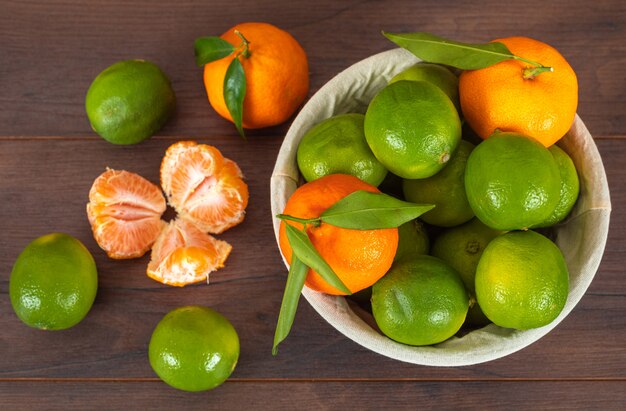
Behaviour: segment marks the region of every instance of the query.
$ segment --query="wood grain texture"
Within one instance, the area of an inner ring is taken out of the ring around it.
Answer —
[[[482,42],[513,35],[529,35],[553,45],[568,59],[578,74],[580,89],[579,113],[594,135],[617,135],[623,132],[626,119],[626,79],[621,73],[626,63],[626,3],[617,1],[587,2],[566,0],[550,1],[526,0],[523,7],[512,7],[509,3],[492,0],[483,2],[430,0],[417,3],[405,1],[271,1],[257,2],[241,0],[204,2],[199,0],[186,0],[173,3],[164,1],[5,1],[1,3],[0,32],[0,61],[11,63],[0,65],[0,135],[83,135],[91,133],[84,111],[84,97],[90,83],[99,72],[120,59],[143,58],[157,63],[171,78],[178,102],[177,112],[160,133],[164,135],[237,135],[234,127],[216,115],[208,105],[202,83],[202,72],[194,64],[192,45],[194,38],[205,35],[218,35],[237,23],[245,21],[268,21],[288,30],[300,41],[310,57],[311,94],[340,71],[368,56],[395,47],[380,34],[381,30],[401,32],[426,31],[460,40]],[[287,123],[260,133],[285,134]]]
[[[562,410],[585,409],[620,410],[626,401],[626,393],[623,381],[596,381],[592,382],[570,381],[461,382],[396,381],[392,382],[246,382],[228,381],[213,391],[201,393],[186,393],[174,390],[155,381],[151,382],[102,382],[98,383],[62,382],[18,382],[0,383],[0,392],[5,408],[13,410],[37,409],[56,410],[83,410],[88,403],[90,409],[129,409],[128,399],[132,397],[132,409],[166,410],[174,409],[195,410],[244,410],[251,409],[284,410],[335,410],[340,409],[357,410],[389,410],[441,409],[460,410],[509,409],[513,408]],[[588,395],[588,389],[593,389],[594,395]],[[38,396],[31,396],[36,389]]]

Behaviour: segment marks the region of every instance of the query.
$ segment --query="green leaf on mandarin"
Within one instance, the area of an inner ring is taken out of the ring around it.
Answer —
[[[206,64],[223,58],[231,54],[235,49],[233,45],[219,37],[201,37],[196,39],[194,43],[194,51],[196,63],[198,67],[202,67]]]
[[[358,190],[343,198],[327,209],[320,216],[321,220],[328,224],[343,228],[364,230],[394,228],[414,219],[435,207],[431,204],[416,204],[400,200],[383,193],[373,193],[362,190]]]
[[[293,253],[291,263],[283,296],[275,333],[272,351],[272,355],[277,355],[278,351],[278,345],[288,336],[294,320],[298,305],[298,301],[304,285],[309,267],[307,266]]]
[[[329,284],[339,290],[347,294],[353,294],[345,285],[316,249],[305,232],[297,229],[289,224],[285,224],[286,232],[289,243],[291,245],[294,255],[306,265],[316,272]]]
[[[246,92],[246,79],[242,64],[241,63],[238,58],[234,58],[227,69],[224,81],[224,100],[235,125],[239,133],[243,137],[245,137],[242,124],[243,116],[243,102]]]

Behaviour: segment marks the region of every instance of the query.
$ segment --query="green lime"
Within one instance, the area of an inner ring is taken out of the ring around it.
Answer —
[[[389,85],[382,89],[369,104],[365,117],[364,129],[367,142],[378,160],[391,172],[403,178],[411,179],[426,178],[436,174],[446,165],[461,139],[461,124],[457,110],[446,94],[437,87],[427,82],[402,80]]]
[[[398,245],[394,261],[396,261],[418,255],[428,254],[429,248],[429,239],[428,234],[423,224],[418,219],[414,219],[401,225],[398,229],[399,238]]]
[[[303,137],[298,146],[297,155],[297,162],[300,170],[306,181],[311,181],[329,174],[350,174],[370,184],[377,186],[383,181],[387,173],[387,169],[378,161],[367,144],[363,130],[364,114],[343,114],[326,119],[309,130]]]
[[[427,345],[440,343],[454,335],[462,326],[468,310],[469,298],[459,274],[441,260],[426,254],[394,263],[387,274],[374,284],[372,292],[372,309],[375,320],[382,332],[393,340],[410,345]]]
[[[12,307],[20,319],[29,326],[41,329],[57,330],[66,329],[77,324],[87,315],[93,304],[97,292],[98,280],[96,265],[92,255],[80,241],[70,235],[59,233],[52,233],[38,238],[28,244],[18,257],[11,272],[9,290]]]
[[[230,322],[223,316],[210,308],[198,306],[186,306],[173,310],[163,317],[154,330],[149,345],[149,360],[152,368],[161,379],[172,387],[186,391],[200,391],[212,389],[220,385],[231,375],[238,361],[240,350],[239,339],[236,331]]]
[[[548,219],[535,227],[546,227],[554,225],[565,219],[572,209],[578,198],[580,187],[577,172],[572,160],[567,153],[557,146],[553,144],[549,149],[553,156],[559,168],[561,181],[559,201],[555,209]]]
[[[449,229],[440,234],[435,240],[431,252],[432,255],[439,258],[448,264],[460,274],[464,284],[470,295],[473,301],[469,311],[467,321],[472,324],[477,325],[485,325],[488,321],[480,309],[479,305],[475,301],[475,281],[476,267],[485,248],[491,240],[503,232],[485,226],[481,221],[475,218],[460,226]]]
[[[465,186],[469,203],[475,214],[483,223],[495,229],[506,230],[526,229],[544,221],[550,216],[559,201],[560,175],[558,166],[549,150],[536,140],[516,133],[495,133],[476,147],[470,155],[466,165],[465,178]]]
[[[141,142],[154,134],[163,126],[175,107],[175,96],[169,80],[159,67],[150,62],[139,60],[129,60],[116,63],[107,68],[96,77],[89,88],[86,97],[86,110],[93,130],[106,140],[115,144],[133,144]]]
[[[562,253],[554,243],[545,237],[533,231],[517,231],[504,234],[492,240],[485,249],[477,267],[475,282],[477,300],[486,316],[495,324],[503,327],[524,330],[544,326],[552,322],[560,314],[567,300],[569,277],[567,267]]]
[[[440,88],[450,99],[455,105],[458,111],[460,107],[459,94],[458,86],[459,82],[458,77],[445,67],[437,64],[420,62],[412,66],[393,77],[388,83],[391,84],[401,80],[418,81],[426,81]]]
[[[432,225],[447,227],[457,226],[471,219],[474,215],[467,199],[465,188],[464,177],[467,160],[474,147],[472,143],[462,140],[446,166],[436,174],[428,178],[415,180],[403,179],[403,191],[407,202],[435,204],[435,208],[420,216],[422,220]]]

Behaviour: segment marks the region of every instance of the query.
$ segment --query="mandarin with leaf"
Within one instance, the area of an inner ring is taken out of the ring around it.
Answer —
[[[204,82],[210,104],[222,117],[235,123],[242,135],[243,128],[254,129],[277,125],[288,119],[305,99],[309,88],[309,73],[307,56],[304,50],[291,34],[273,25],[265,23],[252,22],[239,24],[231,28],[219,37],[204,37],[196,40],[195,47],[197,64],[204,67]]]
[[[308,225],[305,231],[309,239],[319,253],[349,290],[354,293],[370,286],[383,276],[392,265],[398,245],[398,232],[397,228],[363,230],[342,228],[322,221],[318,226]],[[377,188],[351,175],[339,174],[331,174],[302,185],[290,197],[284,209],[284,214],[303,219],[311,219],[318,218],[327,209],[343,198],[356,191],[361,190],[373,193],[380,192]],[[317,272],[309,269],[305,284],[311,289],[333,295],[344,295],[345,293],[328,284]],[[292,221],[282,221],[279,233],[279,245],[285,259],[291,264],[293,251],[287,235],[286,224],[292,225],[298,229],[302,229],[302,224]]]

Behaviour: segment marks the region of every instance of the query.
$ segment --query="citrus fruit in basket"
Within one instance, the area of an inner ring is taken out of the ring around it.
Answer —
[[[451,99],[458,111],[460,108],[459,94],[458,85],[459,81],[457,76],[446,67],[436,64],[421,62],[414,65],[394,76],[388,83],[391,84],[401,80],[418,81],[426,81],[440,88]]]
[[[485,224],[495,229],[504,230],[526,229],[544,221],[552,214],[559,200],[560,184],[560,176],[559,169],[550,151],[536,140],[516,133],[495,133],[494,135],[477,146],[470,155],[465,169],[465,187],[469,203],[476,216]]]
[[[88,90],[85,104],[88,117],[92,127],[101,137],[114,144],[133,144],[143,141],[158,131],[165,123],[175,108],[175,95],[168,78],[159,67],[150,62],[142,60],[128,60],[115,63],[100,73],[94,80]]]
[[[151,278],[164,284],[176,286],[182,286],[203,281],[208,282],[210,273],[224,266],[225,261],[233,248],[227,242],[215,239],[210,235],[202,231],[192,223],[181,219],[177,219],[172,221],[162,230],[153,247],[150,261],[147,270],[147,275]]]
[[[472,143],[462,140],[446,166],[436,174],[428,178],[413,180],[403,179],[403,190],[405,198],[409,201],[416,203],[422,203],[435,204],[435,208],[419,217],[424,221],[433,225],[447,227],[457,226],[471,219],[474,215],[467,199],[464,180],[465,170],[467,160],[474,147]]]
[[[511,37],[493,40],[506,45],[513,54],[552,68],[551,72],[533,74],[529,64],[518,60],[510,59],[486,68],[463,71],[460,76],[459,87],[461,106],[465,118],[474,131],[484,139],[488,138],[496,129],[524,134],[533,137],[548,147],[564,136],[573,123],[578,103],[578,86],[576,74],[569,64],[557,50],[547,44],[525,37]]]
[[[567,153],[557,146],[553,144],[549,149],[553,156],[560,170],[561,182],[559,201],[555,209],[549,218],[535,227],[547,227],[558,223],[565,219],[569,214],[577,200],[580,189],[580,185],[576,169],[572,160]]]
[[[192,141],[181,141],[170,146],[167,150],[161,164],[160,174],[162,187],[167,196],[168,202],[177,212],[180,217],[193,223],[203,231],[216,234],[236,225],[243,221],[249,197],[248,188],[243,179],[243,175],[237,164],[233,161],[224,157],[218,149],[210,145],[198,144]]]
[[[492,239],[504,233],[486,226],[479,220],[475,218],[464,224],[447,230],[437,236],[433,243],[431,254],[447,263],[459,273],[470,296],[474,300],[469,309],[467,321],[474,325],[483,325],[489,322],[482,312],[479,306],[475,301],[475,280],[476,268],[484,250]]]
[[[409,258],[417,255],[428,254],[429,250],[430,240],[427,232],[423,224],[418,219],[414,219],[403,224],[398,228],[398,234],[399,236],[398,245],[394,261],[398,261],[405,258]]]
[[[166,208],[166,202],[159,187],[140,176],[129,171],[108,169],[96,178],[89,192],[89,202],[86,208],[88,217],[95,239],[100,247],[105,251],[110,258],[123,259],[140,257],[148,251],[158,236],[165,223],[160,219]]]
[[[204,82],[210,104],[219,115],[232,122],[233,118],[229,110],[224,97],[225,77],[230,64],[235,57],[241,62],[245,76],[245,96],[243,102],[243,127],[252,129],[277,125],[288,119],[305,99],[309,88],[309,73],[307,57],[304,50],[292,35],[272,24],[252,22],[239,24],[231,28],[219,37],[233,45],[238,51],[218,60],[210,62],[204,66]]]
[[[35,239],[20,253],[12,269],[9,284],[9,293],[12,306],[17,315],[25,324],[39,329],[56,330],[66,329],[75,325],[85,317],[91,308],[97,292],[98,282],[96,265],[92,256],[84,245],[74,237],[61,233],[52,233]]]
[[[498,326],[523,330],[540,327],[551,323],[561,312],[566,302],[568,294],[569,274],[563,255],[557,246],[547,238],[533,231],[505,233],[491,241],[484,251],[477,268],[475,282],[477,300],[486,316]]]
[[[398,232],[397,228],[387,229],[366,230],[346,229],[322,222],[319,226],[307,226],[307,235],[318,252],[334,271],[346,287],[353,293],[369,287],[385,274],[392,264],[398,244]],[[332,174],[307,183],[299,187],[290,197],[282,213],[302,219],[317,218],[321,213],[344,197],[358,190],[363,190],[374,193],[380,192],[375,187],[360,180],[354,176],[341,174]],[[345,294],[329,284],[316,272],[309,269],[305,284],[311,289],[329,294],[340,295]],[[292,250],[287,237],[285,224],[289,224],[301,229],[301,224],[291,221],[281,221],[279,233],[279,243],[281,251],[287,262],[291,264]]]
[[[377,186],[382,182],[387,174],[387,170],[376,158],[367,144],[363,129],[364,115],[353,113],[338,115],[325,120],[308,130],[298,145],[297,154],[297,161],[299,169],[306,181],[311,181],[329,174],[348,174],[353,175],[370,184]]]
[[[364,127],[366,139],[376,158],[391,172],[403,178],[411,179],[426,178],[436,174],[446,165],[461,139],[461,122],[453,103],[441,89],[427,82],[402,80],[389,85],[382,89],[371,101],[366,112]]]
[[[202,391],[212,389],[222,384],[233,372],[237,364],[240,352],[240,344],[236,330],[227,318],[210,308],[198,306],[186,306],[173,310],[163,317],[154,330],[151,337],[148,350],[150,365],[157,375],[170,386],[185,391]]]
[[[372,311],[377,324],[383,333],[395,341],[410,345],[428,345],[440,343],[454,335],[462,326],[468,310],[469,298],[459,274],[441,260],[431,256],[424,255],[395,262],[390,271],[372,287]]]

